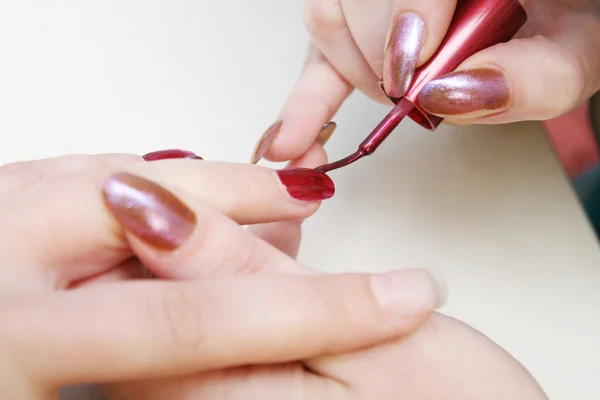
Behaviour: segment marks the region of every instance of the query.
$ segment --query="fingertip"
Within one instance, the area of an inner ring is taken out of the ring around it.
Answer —
[[[370,279],[371,289],[378,304],[388,315],[403,316],[416,316],[429,314],[435,309],[444,305],[447,298],[447,290],[445,282],[437,273],[432,273],[428,271],[415,269],[416,270],[400,270],[378,275],[373,275]]]
[[[274,162],[283,162],[296,159],[302,156],[311,146],[316,139],[324,122],[322,120],[323,116],[318,115],[313,112],[313,106],[309,105],[297,105],[293,112],[284,112],[280,117],[282,123],[280,131],[275,139],[264,153],[263,157],[268,160]]]
[[[352,86],[340,75],[320,52],[315,55],[313,51],[310,55],[300,78],[286,102],[278,119],[282,121],[281,129],[264,154],[265,158],[274,162],[288,161],[298,158],[308,150],[317,138],[323,127],[335,114],[343,102],[352,92]]]

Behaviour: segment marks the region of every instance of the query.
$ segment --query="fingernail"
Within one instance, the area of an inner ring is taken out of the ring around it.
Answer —
[[[397,14],[392,23],[392,27],[389,34],[384,56],[383,77],[384,85],[388,95],[394,98],[399,98],[403,96],[409,88],[413,78],[418,62],[423,42],[425,31],[425,23],[420,16],[412,12]]]
[[[424,270],[401,270],[380,275],[376,275],[371,278],[372,289],[375,296],[382,308],[393,310],[395,312],[401,312],[407,315],[415,315],[429,312],[433,309],[441,308],[445,304],[447,297],[447,291],[445,282],[438,274],[434,274]]]
[[[254,164],[258,163],[264,156],[266,154],[274,140],[275,140],[281,129],[283,121],[279,120],[270,126],[263,134],[256,145],[251,158],[251,163]]]
[[[275,172],[284,187],[291,197],[297,200],[308,201],[319,201],[331,198],[335,192],[335,187],[333,181],[326,174],[318,172],[312,169],[291,169],[287,170],[279,170]]]
[[[143,156],[144,161],[155,161],[169,159],[190,159],[203,160],[202,157],[198,156],[194,153],[190,151],[175,149],[171,149],[167,150],[164,150],[152,152]]]
[[[128,173],[118,173],[108,178],[103,187],[103,193],[104,199],[113,216],[122,224],[125,229],[152,247],[163,250],[173,250],[179,247],[192,233],[196,225],[196,215],[174,195],[156,183]]]
[[[394,98],[388,94],[385,88],[384,84],[382,80],[381,79],[378,83],[378,85],[382,93],[393,103],[395,103]]]
[[[490,68],[477,68],[451,73],[429,82],[423,89],[419,97],[419,105],[432,114],[444,116],[466,115],[470,117],[477,117],[497,113],[509,107],[511,97],[508,80],[502,71]]]
[[[330,121],[323,126],[319,134],[318,135],[317,139],[322,146],[324,146],[328,141],[331,137],[335,131],[337,127],[336,123],[332,121]]]

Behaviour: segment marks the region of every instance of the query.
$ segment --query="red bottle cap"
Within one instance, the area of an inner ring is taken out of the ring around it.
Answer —
[[[424,86],[432,80],[453,71],[464,61],[472,55],[484,49],[499,43],[506,42],[513,38],[527,20],[526,12],[518,0],[458,0],[456,11],[447,33],[439,48],[427,63],[417,69],[411,85],[404,97],[412,102],[416,107],[407,115],[413,120],[428,130],[435,130],[444,118],[433,115],[421,108],[418,101],[418,97]],[[400,100],[390,98],[396,104]],[[385,92],[382,82],[379,87]]]

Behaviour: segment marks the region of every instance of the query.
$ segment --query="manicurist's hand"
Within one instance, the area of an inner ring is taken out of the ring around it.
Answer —
[[[406,335],[425,323],[438,299],[435,282],[425,271],[401,271],[384,275],[321,275],[305,268],[267,239],[277,224],[293,224],[317,211],[319,200],[332,196],[332,183],[301,171],[280,173],[256,166],[188,160],[143,161],[140,157],[124,155],[73,156],[7,165],[0,168],[0,198],[2,271],[0,275],[0,397],[8,399],[56,399],[59,387],[84,383],[152,382],[241,366],[285,363],[356,350]],[[260,227],[245,231],[240,225],[256,225]]]
[[[253,157],[255,161],[263,156],[275,161],[294,159],[305,153],[319,134],[322,126],[333,117],[350,93],[357,89],[376,101],[392,105],[379,88],[378,81],[382,79],[388,95],[400,98],[408,88],[416,68],[424,64],[435,52],[445,35],[457,4],[457,0],[392,0],[370,1],[344,0],[305,0],[305,23],[312,38],[305,65],[297,84],[280,113],[278,122],[264,136]],[[600,89],[600,8],[596,0],[520,0],[528,14],[529,20],[512,41],[493,46],[470,57],[452,73],[434,80],[425,86],[419,98],[421,106],[433,114],[445,117],[448,122],[462,125],[505,123],[526,120],[546,120],[570,111]]]

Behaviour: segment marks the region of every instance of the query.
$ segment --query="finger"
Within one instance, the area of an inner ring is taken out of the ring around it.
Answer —
[[[371,69],[377,78],[381,78],[383,71],[383,62],[386,39],[389,22],[392,11],[393,0],[341,0],[340,2],[348,28],[357,47]]]
[[[456,0],[424,0],[417,2],[410,0],[393,0],[391,13],[392,17],[387,36],[382,73],[384,86],[388,95],[395,98],[401,98],[410,87],[416,68],[426,62],[438,48],[446,33],[454,13],[456,5]]]
[[[69,282],[61,281],[66,277],[77,280],[98,274],[132,256],[129,246],[124,239],[122,230],[108,211],[101,195],[104,183],[114,171],[109,168],[102,168],[91,172],[76,173],[41,182],[18,196],[12,196],[2,209],[3,231],[13,239],[0,243],[1,252],[15,262],[27,267],[22,269],[23,273],[44,271],[40,279],[54,283],[58,287],[65,287]],[[310,171],[296,173],[284,170],[277,174],[271,170],[253,165],[218,163],[184,160],[166,160],[150,163],[133,164],[123,169],[157,181],[167,182],[172,187],[182,188],[203,200],[240,224],[247,224],[302,219],[315,212],[319,205],[319,201],[299,201],[291,197],[290,193],[313,199],[331,196],[333,192],[333,182],[313,179]],[[59,269],[69,274],[56,273]]]
[[[350,84],[370,97],[384,101],[384,97],[379,89],[376,76],[356,44],[347,23],[342,6],[341,0],[310,0],[306,2],[304,13],[304,19],[306,27],[316,45],[337,70]]]
[[[25,189],[45,179],[80,171],[94,169],[102,167],[121,167],[128,164],[144,162],[141,156],[126,154],[101,154],[99,155],[71,155],[39,160],[13,163],[0,166],[0,196],[6,196]]]
[[[109,398],[137,400],[190,399],[215,400],[241,400],[258,399],[262,400],[297,399],[349,399],[353,398],[354,391],[352,386],[340,381],[312,373],[306,370],[302,362],[294,362],[285,364],[269,365],[253,365],[200,373],[184,377],[160,379],[151,381],[120,383],[116,385],[102,386],[102,391]],[[300,392],[303,396],[299,397]]]
[[[295,259],[298,254],[300,246],[302,234],[302,221],[283,221],[264,224],[254,225],[249,228],[249,232],[256,236],[288,256]]]
[[[149,153],[142,157],[131,154],[121,154],[75,155],[70,155],[38,160],[11,163],[0,166],[0,196],[23,190],[42,180],[66,174],[104,167],[113,167],[118,168],[128,164],[172,158],[200,158],[191,152],[182,150],[166,150]]]
[[[474,55],[459,67],[458,71],[435,80],[426,85],[419,98],[421,106],[432,113],[445,117],[453,121],[467,121],[472,123],[493,124],[529,120],[542,120],[554,118],[573,109],[600,87],[600,63],[596,62],[600,49],[600,21],[591,14],[580,14],[572,13],[567,17],[572,21],[564,21],[565,26],[578,26],[578,30],[565,30],[558,34],[547,37],[538,36],[525,39],[515,39],[507,43],[494,46]]]
[[[351,86],[333,67],[330,63],[312,43],[309,48],[306,63],[298,81],[280,113],[278,121],[265,132],[256,145],[251,161],[256,164],[263,156],[272,161],[288,161],[299,157],[310,147],[317,137],[323,126],[327,122],[334,116],[344,100],[348,97],[352,90]]]
[[[141,165],[133,166],[123,171],[132,173],[160,183],[167,183],[171,186],[180,188],[190,193],[197,195],[221,212],[240,224],[249,224],[272,221],[295,219],[312,214],[319,208],[320,201],[330,198],[334,193],[333,181],[325,179],[317,180],[311,171],[298,171],[293,173],[288,170],[275,171],[255,165],[205,161],[189,162],[182,160],[168,160]],[[289,179],[292,174],[295,179]],[[100,178],[106,177],[101,173]]]
[[[358,47],[377,77],[382,77],[387,92],[390,96],[399,98],[406,92],[417,67],[425,63],[436,51],[445,35],[453,15],[457,0],[428,0],[417,2],[406,0],[365,1],[351,0],[342,0],[342,7],[349,28]]]
[[[236,223],[208,205],[198,197],[176,188],[167,189],[153,182],[135,175],[120,173],[109,178],[103,188],[108,208],[120,223],[125,231],[127,241],[138,258],[158,278],[187,279],[227,276],[260,272],[279,273],[300,273],[302,269],[295,261],[244,230]]]
[[[248,230],[257,237],[265,241],[282,252],[295,259],[299,250],[301,238],[301,227],[303,219],[289,221],[280,221],[262,224],[251,225]],[[329,124],[325,129],[321,130],[322,134],[302,157],[293,161],[288,164],[288,168],[314,168],[327,162],[327,156],[323,148],[323,146],[334,131]]]
[[[435,283],[426,272],[414,270],[377,276],[355,275],[301,277],[293,276],[258,276],[188,282],[145,281],[99,286],[32,297],[19,301],[2,311],[1,332],[7,343],[4,356],[14,360],[24,374],[47,384],[59,385],[92,382],[98,383],[183,375],[202,371],[243,365],[284,362],[359,349],[406,334],[423,324],[438,299]]]
[[[434,312],[423,326],[408,336],[361,351],[306,360],[301,363],[291,363],[283,365],[249,366],[198,374],[183,378],[165,379],[148,382],[119,385],[118,390],[110,389],[107,394],[121,395],[131,399],[152,400],[193,397],[209,400],[281,399],[294,397],[299,391],[295,382],[302,382],[302,392],[307,399],[444,399],[448,400],[469,399],[501,400],[508,399],[547,400],[542,389],[531,375],[516,359],[486,337],[463,323],[446,316]]]

